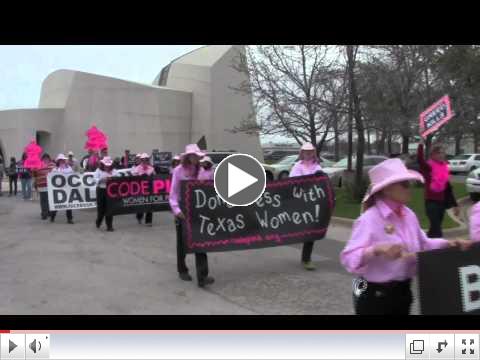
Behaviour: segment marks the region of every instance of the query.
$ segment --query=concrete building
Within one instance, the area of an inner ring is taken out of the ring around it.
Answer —
[[[38,108],[0,111],[0,150],[4,157],[20,156],[25,146],[33,136],[46,152],[54,154],[71,150],[79,157],[85,153],[84,146],[86,139],[85,132],[94,123],[108,135],[111,154],[120,156],[127,147],[133,152],[150,152],[155,149],[180,153],[187,143],[196,143],[205,136],[208,150],[236,150],[264,160],[258,134],[251,135],[240,133],[233,134],[231,130],[249,117],[253,112],[252,99],[231,89],[249,78],[233,69],[232,64],[239,53],[245,51],[244,46],[204,46],[173,61],[161,71],[152,84],[144,84],[70,70],[59,70],[50,74],[43,82]]]

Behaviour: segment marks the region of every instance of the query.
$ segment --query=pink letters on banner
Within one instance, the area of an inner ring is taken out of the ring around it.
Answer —
[[[425,138],[432,133],[436,131],[443,125],[453,118],[454,114],[452,111],[450,99],[448,95],[445,95],[439,100],[424,111],[420,115],[419,124],[421,136]]]

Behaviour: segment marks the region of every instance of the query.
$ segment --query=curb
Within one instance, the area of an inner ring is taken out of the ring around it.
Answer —
[[[447,210],[448,214],[452,219],[452,220],[458,224],[458,227],[453,228],[449,229],[443,230],[445,237],[453,237],[465,235],[469,233],[469,229],[467,225],[462,221],[454,216],[453,212],[451,210]],[[337,217],[333,216],[331,219],[331,223],[335,225],[347,227],[353,226],[355,220],[347,218]],[[458,200],[458,205],[463,205],[469,202],[469,197],[465,197]]]

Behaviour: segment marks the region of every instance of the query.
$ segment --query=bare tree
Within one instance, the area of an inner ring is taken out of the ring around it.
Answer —
[[[320,152],[325,142],[334,139],[328,137],[332,130],[335,118],[326,106],[326,102],[331,101],[328,87],[328,83],[335,57],[332,47],[320,45],[260,45],[247,47],[246,54],[239,56],[239,61],[233,65],[237,70],[248,75],[250,79],[234,89],[253,96],[256,111],[257,123],[252,121],[253,117],[247,119],[233,131],[246,131],[259,130],[262,135],[278,135],[292,138],[299,144],[310,141]]]

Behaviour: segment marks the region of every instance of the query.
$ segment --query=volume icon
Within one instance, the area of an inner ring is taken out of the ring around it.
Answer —
[[[39,351],[41,350],[41,342],[34,339],[29,345],[29,347],[33,352],[35,354]]]

